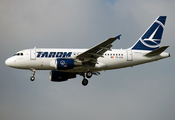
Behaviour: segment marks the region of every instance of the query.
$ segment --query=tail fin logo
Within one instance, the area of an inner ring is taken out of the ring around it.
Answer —
[[[159,16],[151,25],[139,39],[133,46],[134,47],[130,47],[133,49],[142,50],[154,50],[160,47],[161,40],[163,32],[165,26],[166,16]]]
[[[163,32],[164,26],[161,22],[157,21],[151,26],[151,27],[140,39],[141,42],[146,46],[151,48],[155,48],[159,47],[159,45],[161,41],[162,34]]]

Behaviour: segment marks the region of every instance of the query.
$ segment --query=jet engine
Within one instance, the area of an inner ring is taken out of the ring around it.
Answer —
[[[67,81],[67,80],[72,78],[76,78],[76,74],[67,72],[62,72],[54,70],[51,70],[50,73],[50,80],[54,82],[60,82]]]
[[[73,69],[75,67],[83,65],[82,64],[82,62],[80,61],[74,60],[76,59],[64,58],[59,58],[61,59],[56,59],[55,64],[56,64],[55,67],[57,70],[64,70]]]

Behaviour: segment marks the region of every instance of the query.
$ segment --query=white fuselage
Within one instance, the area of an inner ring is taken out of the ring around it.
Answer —
[[[127,49],[115,49],[111,50],[112,44],[115,40],[120,39],[121,34],[115,37],[112,37],[89,49],[52,49],[40,48],[28,49],[20,51],[10,58],[5,61],[6,65],[16,68],[21,69],[28,69],[32,71],[32,75],[30,79],[32,81],[34,81],[35,70],[50,70],[50,77],[51,81],[62,82],[60,81],[65,81],[72,78],[76,78],[77,73],[78,74],[84,77],[82,83],[85,87],[88,83],[88,80],[85,78],[91,78],[93,74],[96,75],[100,75],[99,71],[107,70],[116,69],[133,66],[145,63],[159,60],[165,58],[170,57],[169,53],[163,52],[170,46],[160,46],[163,31],[165,26],[166,16],[158,16],[156,19],[137,41],[133,46]]]
[[[28,49],[20,51],[18,53],[6,60],[6,64],[9,66],[16,68],[23,69],[27,69],[46,70],[56,70],[55,61],[59,58],[74,58],[78,55],[86,51],[88,49],[46,49],[42,48],[40,49],[36,48],[38,49]],[[72,72],[87,72],[88,70],[93,71],[98,71],[114,69],[122,68],[141,64],[154,61],[165,58],[170,56],[170,54],[165,52],[163,52],[159,55],[151,57],[149,57],[143,56],[147,53],[151,51],[141,50],[119,49],[113,49],[112,51],[108,51],[103,54],[103,57],[98,57],[96,65],[95,63],[95,67],[87,66],[87,64],[84,64],[80,66],[67,70],[61,70],[59,71]]]

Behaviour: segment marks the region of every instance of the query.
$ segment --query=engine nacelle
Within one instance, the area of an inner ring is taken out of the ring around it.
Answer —
[[[50,73],[50,80],[54,82],[60,82],[67,81],[67,80],[72,78],[76,78],[76,74],[71,73],[67,72],[61,72],[53,70],[51,70]]]
[[[74,59],[56,59],[56,69],[59,70],[65,70],[72,69],[74,66]]]
[[[56,63],[55,61],[56,65],[57,66],[55,66],[57,70],[64,70],[73,69],[73,67],[80,66],[83,64],[79,61],[73,59],[67,58],[59,58],[61,59],[56,59]]]

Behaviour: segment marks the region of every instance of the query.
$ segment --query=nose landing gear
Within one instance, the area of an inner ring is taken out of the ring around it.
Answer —
[[[35,72],[36,70],[32,68],[30,69],[32,72],[32,76],[30,78],[31,81],[34,81],[35,79]]]
[[[33,81],[35,80],[35,77],[33,76],[31,76],[30,80]]]

